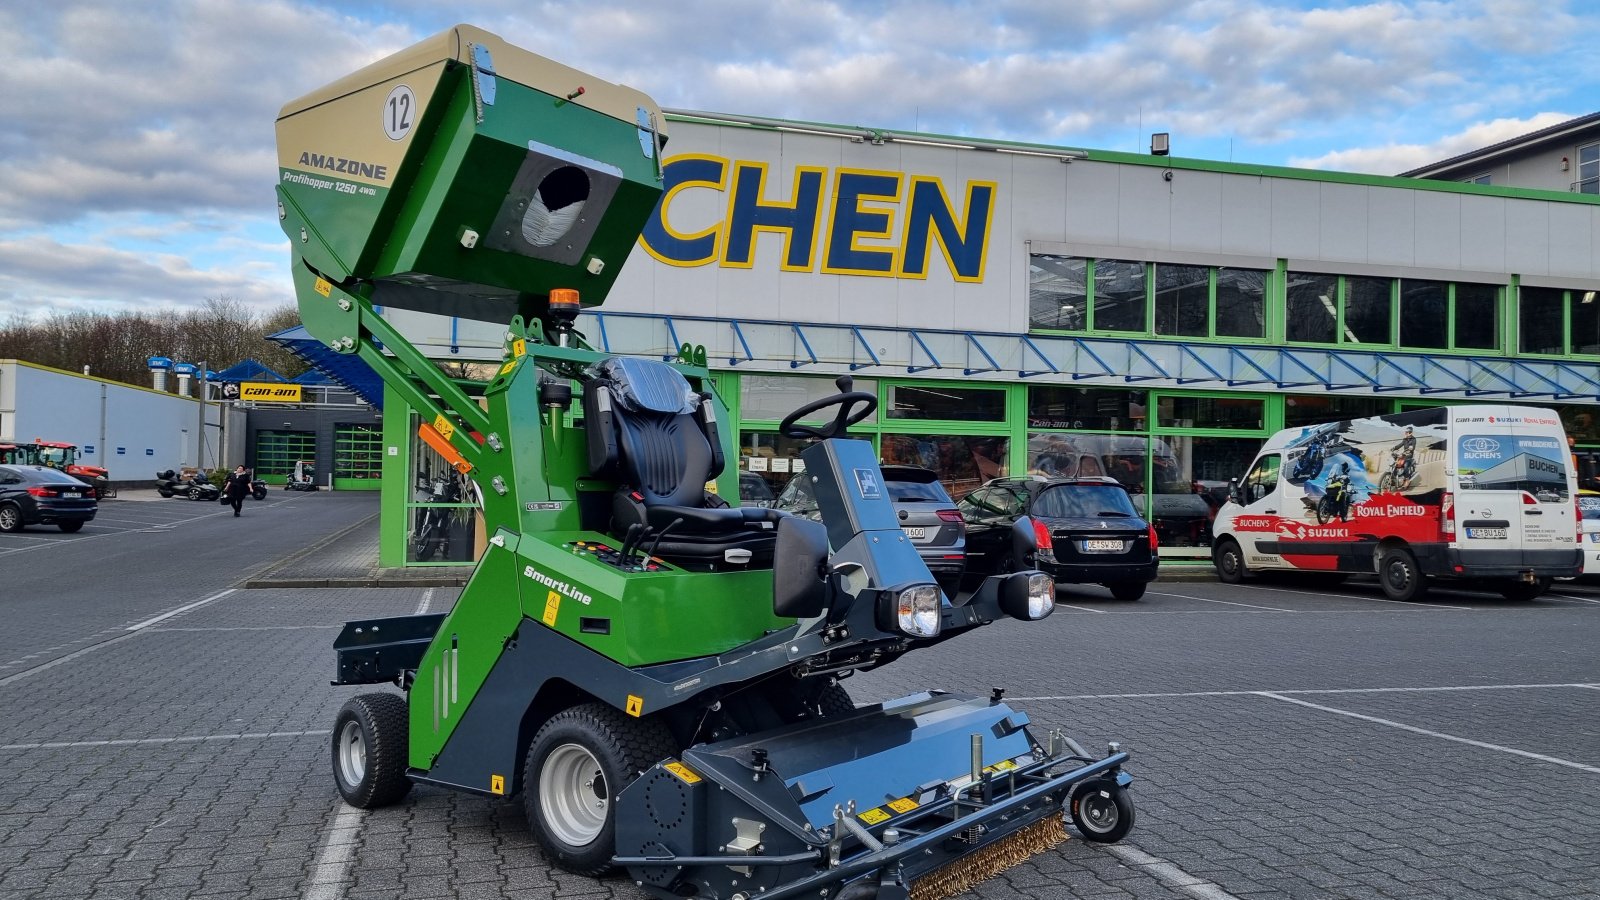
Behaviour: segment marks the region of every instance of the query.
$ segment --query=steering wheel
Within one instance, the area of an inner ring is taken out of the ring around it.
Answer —
[[[825,440],[843,434],[850,426],[858,423],[874,412],[878,405],[876,397],[870,393],[852,390],[853,380],[850,375],[842,375],[835,382],[841,393],[808,403],[790,413],[779,425],[780,435],[793,438],[813,438]],[[838,410],[833,420],[821,428],[799,424],[799,420],[816,412],[837,405]]]

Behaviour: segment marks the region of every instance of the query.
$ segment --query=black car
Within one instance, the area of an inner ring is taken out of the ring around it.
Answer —
[[[1009,478],[991,480],[962,499],[959,507],[967,523],[968,572],[985,575],[1034,567],[1051,575],[1057,583],[1092,583],[1105,585],[1118,600],[1138,600],[1157,575],[1157,539],[1154,529],[1138,513],[1127,491],[1113,479],[1084,477],[1067,479]],[[1013,525],[1022,515],[1029,515],[1048,532],[1050,549],[1042,547],[1032,560],[1019,559],[1013,547]]]
[[[9,465],[0,467],[0,532],[16,532],[31,524],[55,524],[64,532],[77,532],[97,514],[97,503],[94,489],[75,478],[56,469],[40,466]]]

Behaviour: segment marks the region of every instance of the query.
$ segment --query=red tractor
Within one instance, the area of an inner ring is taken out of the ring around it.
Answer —
[[[103,467],[78,462],[78,449],[75,444],[37,439],[30,444],[23,444],[18,447],[24,459],[18,461],[59,469],[93,487],[98,499],[108,499],[116,496],[116,490],[108,479],[108,470]]]

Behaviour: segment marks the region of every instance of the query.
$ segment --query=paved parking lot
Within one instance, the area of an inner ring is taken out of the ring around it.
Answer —
[[[999,685],[1043,727],[1063,727],[1088,746],[1118,739],[1132,750],[1139,824],[1126,842],[1107,849],[1076,840],[980,886],[982,898],[1600,897],[1600,589],[1568,585],[1531,604],[1480,594],[1436,592],[1424,603],[1391,604],[1373,586],[1349,585],[1329,594],[1307,584],[1157,583],[1142,602],[1120,604],[1093,587],[1064,593],[1056,615],[1032,626],[1005,622],[845,682],[859,703],[934,687],[980,692]],[[333,638],[344,619],[446,609],[455,587],[238,589],[252,575],[286,556],[373,528],[373,498],[275,494],[239,521],[185,518],[218,511],[216,504],[107,502],[118,516],[75,536],[0,536],[0,869],[0,898],[526,898],[640,896],[625,879],[583,879],[551,869],[531,842],[518,805],[418,787],[401,806],[362,814],[341,805],[328,774],[327,728],[351,688],[331,688]]]

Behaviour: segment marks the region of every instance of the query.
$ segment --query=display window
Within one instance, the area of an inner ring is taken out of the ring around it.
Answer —
[[[885,433],[880,437],[880,459],[883,464],[918,466],[934,470],[952,498],[958,500],[990,479],[1007,476],[1009,472],[1010,441],[1007,437]]]
[[[461,564],[476,560],[476,522],[480,506],[475,483],[469,476],[459,472],[416,434],[421,421],[413,412],[411,432],[413,436],[410,449],[412,497],[407,505],[408,529],[406,544],[406,560],[408,564]]]

